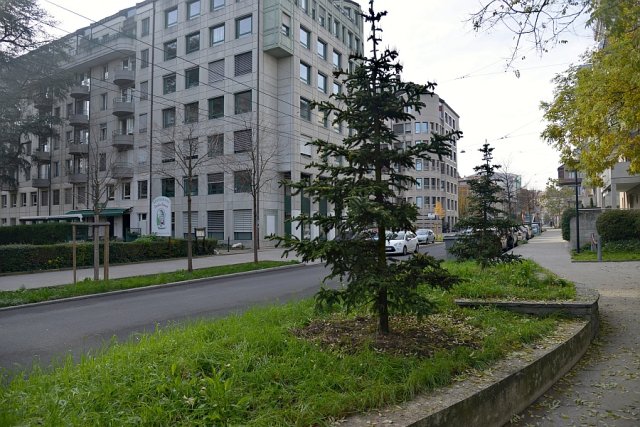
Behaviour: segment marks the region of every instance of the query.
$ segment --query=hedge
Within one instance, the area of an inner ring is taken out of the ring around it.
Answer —
[[[562,236],[563,240],[570,241],[570,222],[572,217],[573,219],[576,215],[575,208],[568,208],[563,211],[561,218],[561,226]]]
[[[14,245],[0,246],[0,273],[19,272],[28,272],[38,270],[46,270],[72,267],[72,244],[67,243],[51,245]],[[187,257],[187,241],[182,239],[164,239],[155,241],[113,242],[109,244],[110,264],[122,264],[149,260]],[[93,266],[93,243],[77,243],[77,267]],[[198,241],[197,248],[194,241],[194,254],[213,254],[218,241],[211,239],[205,240],[206,247],[202,250],[202,241]],[[103,245],[100,244],[100,262],[103,263]]]
[[[0,245],[16,244],[35,245],[43,245],[61,243],[72,240],[72,225],[69,223],[57,223],[46,223],[27,225],[20,225],[5,227],[0,227]],[[87,227],[78,227],[78,236],[82,233],[87,234]]]
[[[640,239],[640,210],[609,210],[602,213],[598,218],[596,222],[596,229],[604,242],[610,242],[628,240]]]

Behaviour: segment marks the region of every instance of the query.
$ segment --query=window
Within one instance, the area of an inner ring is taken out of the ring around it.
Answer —
[[[236,19],[235,24],[235,28],[236,38],[239,38],[250,35],[252,31],[252,15],[247,16]]]
[[[235,76],[238,76],[250,73],[252,72],[252,53],[251,51],[244,53],[235,56],[234,64],[235,68]]]
[[[318,17],[318,21],[320,25],[320,26],[325,27],[326,23],[326,10],[324,7],[320,6],[319,8]]]
[[[341,93],[341,84],[338,84],[340,83],[334,81],[333,84],[332,93],[337,95]]]
[[[115,189],[114,185],[110,184],[109,183],[106,187],[106,192],[108,201],[109,200],[115,200]]]
[[[77,200],[78,204],[82,205],[86,204],[87,194],[86,187],[84,186],[78,186],[77,191]]]
[[[163,178],[161,181],[161,190],[162,196],[167,197],[175,197],[175,182],[174,178]]]
[[[209,135],[207,141],[208,145],[207,149],[209,158],[210,157],[222,156],[224,153],[224,134],[216,134],[212,135]]]
[[[141,24],[141,36],[145,36],[149,35],[150,31],[150,18],[147,17],[147,18],[142,19]]]
[[[252,90],[240,92],[234,95],[235,110],[235,114],[240,114],[252,111]]]
[[[308,12],[308,0],[298,0],[298,3],[301,9],[306,13]]]
[[[64,204],[66,204],[68,205],[72,203],[72,188],[65,188],[64,191]],[[26,192],[25,195],[26,197]]]
[[[103,123],[99,125],[99,140],[101,141],[105,141],[107,138],[107,124],[105,123]]]
[[[148,197],[148,182],[147,180],[137,181],[137,189],[138,199],[147,199]]]
[[[220,240],[224,239],[224,210],[216,210],[214,211],[207,211],[207,222],[208,238],[214,238]]]
[[[100,110],[103,111],[107,109],[108,101],[108,94],[106,93],[104,93],[100,95]]]
[[[99,153],[99,163],[98,161],[99,167],[99,171],[106,171],[107,166],[107,162],[106,153]]]
[[[317,52],[318,56],[325,60],[326,60],[327,48],[327,44],[319,38],[317,41]]]
[[[167,28],[173,26],[177,24],[178,16],[178,11],[177,7],[176,7],[166,10],[165,11],[165,27]]]
[[[38,193],[36,192],[31,192],[30,195],[31,206],[37,206],[38,202]],[[6,198],[5,198],[3,207],[6,207]],[[6,197],[5,195],[4,197]]]
[[[422,178],[417,178],[415,187],[417,190],[421,190],[422,188],[422,182],[423,184]]]
[[[52,163],[52,177],[59,177],[60,175],[60,163],[57,161],[56,161]]]
[[[291,29],[291,16],[283,12],[282,15],[281,33],[285,36],[290,38],[291,33],[290,29]]]
[[[224,194],[224,173],[212,173],[207,175],[207,192],[209,195],[218,194]]]
[[[199,104],[198,102],[195,102],[187,104],[184,105],[185,115],[185,123],[194,123],[198,122],[199,114]]]
[[[185,89],[188,89],[193,87],[197,87],[199,84],[199,67],[192,67],[194,68],[187,69],[185,72]]]
[[[252,209],[239,209],[237,210],[233,210],[234,232],[234,240],[252,240]]]
[[[187,19],[192,19],[199,16],[201,13],[201,5],[200,0],[194,0],[187,2]]]
[[[234,193],[251,193],[251,170],[244,170],[242,171],[234,171]]]
[[[225,27],[224,23],[210,28],[210,46],[213,46],[224,42],[225,40]]]
[[[1,198],[2,202],[1,203],[1,207],[3,208],[7,208],[7,195],[2,195]]]
[[[212,98],[208,100],[208,118],[211,119],[220,118],[224,116],[224,96],[220,96],[218,97]]]
[[[48,190],[43,190],[41,193],[40,202],[40,206],[48,206],[49,202],[49,194]]]
[[[191,138],[185,139],[182,143],[182,149],[181,153],[182,153],[185,159],[198,159],[198,154],[199,142],[198,138]]]
[[[225,0],[211,0],[211,4],[210,8],[212,11],[215,10],[222,8],[225,4]]]
[[[334,118],[332,122],[333,128],[336,133],[342,133],[342,122],[337,119],[337,115],[334,115]]]
[[[318,115],[318,124],[322,125],[323,127],[328,128],[328,120],[329,114],[326,112],[320,112]]]
[[[208,63],[208,84],[212,84],[216,82],[224,80],[224,70],[225,64],[224,59],[215,61]]]
[[[332,59],[333,66],[336,68],[341,68],[341,57],[342,55],[338,52],[334,50],[333,52]]]
[[[306,29],[304,27],[300,27],[299,38],[300,36],[300,43],[304,48],[309,49],[310,47],[310,32]]]
[[[140,146],[137,151],[137,161],[138,165],[146,165],[148,161],[148,151],[146,146]]]
[[[312,138],[307,136],[303,135],[301,136],[300,145],[300,153],[304,156],[306,156],[311,157],[312,153],[312,146],[309,144]]]
[[[416,172],[417,171],[422,171],[423,169],[423,164],[422,159],[417,159],[415,165]]]
[[[143,68],[147,68],[149,65],[149,49],[143,49],[141,52],[141,63],[140,67]]]
[[[121,196],[123,200],[127,200],[131,199],[131,182],[123,182],[121,188]]]
[[[247,152],[251,150],[252,146],[252,133],[251,129],[244,129],[246,130],[234,131],[234,153]]]
[[[419,196],[417,197],[416,198],[416,205],[419,209],[423,208],[423,197]]]
[[[109,76],[108,67],[106,64],[105,66],[103,66],[101,77],[101,80],[105,81],[108,80]]]
[[[60,205],[60,190],[58,189],[52,191],[52,204],[56,206],[59,205]]]
[[[148,118],[147,113],[143,113],[139,115],[139,133],[146,133],[148,124],[147,122]]]
[[[300,117],[306,120],[310,121],[311,119],[311,101],[307,99],[301,97],[300,100]]]
[[[421,132],[424,133],[428,133],[428,123],[426,122],[422,122],[421,125]]]
[[[176,89],[176,74],[174,73],[170,74],[163,77],[163,94],[175,93]]]
[[[20,193],[20,206],[23,207],[27,206],[27,193]]]
[[[163,128],[166,128],[175,126],[175,112],[176,112],[174,107],[170,108],[164,109],[162,111],[163,124]]]
[[[172,40],[164,43],[164,61],[173,59],[177,57],[177,40]]]
[[[144,81],[140,83],[140,87],[139,91],[140,95],[140,100],[147,100],[149,96],[149,85],[148,81]]]
[[[200,32],[198,31],[199,32],[192,33],[185,36],[186,50],[186,54],[191,53],[199,50],[200,48]]]
[[[188,177],[183,177],[183,184],[184,196],[189,196],[187,195],[196,196],[198,195],[198,177],[196,176],[192,176],[190,180]]]
[[[318,73],[317,78],[317,84],[318,90],[324,93],[328,92],[327,91],[327,76],[321,73]]]
[[[311,67],[303,62],[300,62],[300,80],[304,83],[308,85],[310,84]]]

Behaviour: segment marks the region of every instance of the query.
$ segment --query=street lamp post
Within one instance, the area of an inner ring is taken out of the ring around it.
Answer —
[[[578,172],[576,168],[575,173],[575,194],[576,216],[576,253],[580,253],[580,240],[579,215],[579,204],[578,185],[579,187],[578,178]]]

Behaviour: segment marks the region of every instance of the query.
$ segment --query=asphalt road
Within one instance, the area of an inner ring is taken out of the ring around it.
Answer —
[[[244,310],[251,306],[297,300],[314,295],[327,272],[322,265],[314,264],[287,269],[255,273],[241,276],[215,279],[196,284],[155,288],[142,291],[116,294],[107,294],[96,297],[4,311],[0,311],[0,369],[10,372],[30,367],[33,362],[40,362],[42,366],[49,366],[51,361],[71,355],[76,359],[81,355],[98,350],[106,346],[115,338],[120,342],[125,341],[138,333],[151,332],[160,327],[202,318],[213,318]],[[438,258],[444,258],[444,244],[432,244],[419,248],[422,253],[426,252]]]
[[[324,266],[316,264],[214,280],[196,284],[156,288],[143,291],[110,295],[5,311],[0,311],[0,369],[11,371],[31,366],[33,361],[40,361],[43,366],[48,366],[51,360],[71,354],[75,358],[84,353],[104,347],[115,337],[120,341],[126,340],[134,333],[149,332],[172,323],[201,318],[219,317],[234,312],[238,312],[255,305],[289,301],[311,296],[319,289],[319,283],[326,273]]]

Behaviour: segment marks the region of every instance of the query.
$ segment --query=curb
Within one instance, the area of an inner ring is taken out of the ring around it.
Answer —
[[[542,395],[580,360],[597,334],[599,328],[598,305],[599,296],[597,292],[590,301],[566,303],[551,303],[541,309],[542,303],[497,303],[475,302],[475,306],[497,305],[504,309],[545,315],[555,311],[550,306],[554,306],[565,314],[586,318],[578,327],[567,325],[567,331],[560,343],[544,348],[533,346],[531,359],[521,354],[514,354],[496,363],[486,380],[476,382],[473,378],[452,384],[442,389],[419,396],[413,400],[391,408],[375,410],[370,413],[353,417],[340,422],[340,426],[362,427],[366,426],[391,424],[400,426],[427,427],[467,426],[500,427],[508,423],[513,416],[523,411]],[[472,306],[472,301],[459,301],[466,306]]]
[[[135,288],[125,289],[93,294],[84,295],[25,304],[0,308],[0,313],[8,311],[31,308],[42,306],[50,305],[82,300],[94,298],[98,298],[130,293],[149,291],[164,288],[198,284],[209,281],[215,281],[273,271],[298,268],[308,266],[304,263],[300,263],[291,265],[267,268],[258,270],[228,274],[204,278],[194,279]]]

